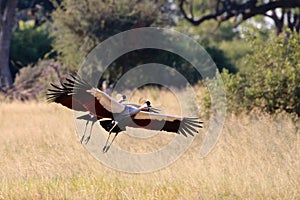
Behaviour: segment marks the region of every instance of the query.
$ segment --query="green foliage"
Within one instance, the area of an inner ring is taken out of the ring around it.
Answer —
[[[289,36],[283,35],[264,42],[251,38],[249,41],[254,53],[245,57],[246,63],[249,69],[245,73],[230,74],[226,71],[223,72],[222,77],[225,84],[227,97],[227,106],[229,110],[237,113],[243,110],[249,111],[255,108],[257,108],[270,113],[274,113],[282,111],[290,112],[294,112],[300,115],[300,42],[300,35],[288,33]],[[210,107],[208,95],[205,99],[205,106]]]
[[[240,45],[236,47],[233,52],[232,49],[235,44],[240,42],[238,39],[239,33],[238,31],[234,31],[234,27],[232,23],[226,22],[221,26],[219,28],[217,23],[214,21],[208,21],[197,27],[191,25],[183,19],[176,25],[176,29],[180,32],[185,33],[195,38],[205,49],[209,54],[221,72],[223,68],[230,70],[228,71],[235,74],[238,70],[239,66],[235,59],[238,58],[231,55],[237,52],[242,52],[244,51],[239,51],[239,47],[244,48]],[[224,47],[223,43],[229,44]]]
[[[48,53],[52,50],[51,43],[52,45],[53,38],[49,36],[46,23],[43,26],[27,28],[23,30],[17,30],[13,33],[12,37],[10,53],[10,58],[12,62],[12,71],[15,75],[19,69],[24,66],[31,64],[35,64],[39,59],[44,57]]]
[[[190,63],[180,56],[171,52],[157,49],[148,48],[146,49],[137,50],[129,52],[121,56],[112,63],[107,69],[104,74],[104,79],[109,80],[109,82],[113,82],[117,80],[125,73],[132,68],[136,67],[143,64],[152,63],[159,63],[173,68],[177,70],[180,74],[184,75],[189,82],[193,84],[198,82],[201,77],[199,73]],[[147,80],[149,77],[148,73],[145,75],[142,73],[139,74],[140,77],[132,77],[132,82],[136,78]],[[183,46],[177,47],[183,50],[190,51],[189,47],[181,47]]]
[[[208,53],[211,57],[218,68],[221,72],[224,69],[228,70],[231,73],[236,73],[237,71],[237,70],[231,59],[230,59],[225,51],[216,46],[212,45],[213,46],[206,46],[205,48]]]
[[[107,38],[123,31],[138,27],[164,25],[168,25],[172,24],[172,17],[166,15],[160,11],[161,6],[166,2],[162,1],[131,1],[127,0],[123,1],[107,1],[105,2],[96,0],[78,1],[65,0],[55,11],[52,15],[53,19],[53,34],[56,39],[54,47],[59,54],[59,59],[65,64],[71,67],[72,70],[76,70],[88,53],[97,45]],[[138,50],[125,54],[112,63],[104,74],[102,78],[108,80],[109,82],[118,80],[118,78],[132,68],[141,64],[157,62],[163,64],[173,67],[185,76],[192,83],[197,83],[200,77],[189,63],[175,55],[157,50],[151,50]],[[232,25],[228,23],[228,26],[221,27],[218,33],[214,34],[215,42],[211,38],[205,47],[219,68],[220,69],[226,67],[231,72],[236,72],[236,69],[224,51],[217,46],[217,42],[222,40],[222,34],[226,32],[224,39],[231,40],[238,34],[232,31]],[[195,31],[195,34],[201,34],[207,38],[217,31],[211,30],[211,26],[209,26],[211,32],[199,31]],[[179,47],[185,49],[191,51],[189,47]],[[215,29],[218,25],[215,23],[213,27]],[[94,72],[86,72],[90,75]],[[183,29],[187,29],[186,25]]]
[[[135,28],[162,24],[166,24],[166,23],[159,10],[160,3],[152,1],[145,1],[136,0],[132,1],[128,0],[120,1],[115,1],[111,0],[107,1],[89,0],[85,1],[77,0],[66,0],[52,13],[54,30],[53,34],[56,39],[54,47],[60,54],[60,58],[65,64],[69,65],[75,70],[84,58],[94,47],[107,38],[123,31]]]
[[[219,47],[222,51],[226,57],[230,62],[231,65],[238,71],[245,71],[247,67],[246,63],[245,62],[244,56],[252,52],[250,45],[244,40],[238,39],[234,39],[236,40],[228,41],[224,41],[220,42]],[[228,67],[224,66],[228,69]]]

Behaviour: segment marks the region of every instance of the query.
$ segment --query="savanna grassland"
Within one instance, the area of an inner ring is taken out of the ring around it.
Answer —
[[[0,199],[300,199],[300,174],[299,151],[300,145],[299,122],[284,114],[275,118],[261,113],[233,115],[228,114],[223,132],[217,144],[211,153],[202,160],[199,156],[200,147],[207,130],[207,126],[198,134],[189,149],[175,162],[168,167],[152,173],[140,174],[122,173],[106,167],[93,158],[81,144],[75,130],[73,112],[59,105],[40,102],[11,102],[13,103],[0,103]],[[166,92],[161,94],[160,103],[164,105],[165,109],[176,114],[176,102],[172,104],[168,103],[172,97]],[[126,142],[125,133],[117,137],[116,145],[120,141]],[[154,98],[154,103],[158,103],[158,98]],[[160,140],[165,139],[162,135]]]

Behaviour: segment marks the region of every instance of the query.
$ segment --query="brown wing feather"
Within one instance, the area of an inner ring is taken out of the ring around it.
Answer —
[[[198,133],[197,129],[202,127],[202,122],[199,121],[198,118],[191,118],[179,116],[166,115],[153,113],[147,113],[142,111],[132,118],[134,120],[127,126],[134,127],[138,127],[147,129],[152,130],[157,130],[171,132],[182,134],[187,137],[187,134],[194,136],[194,133]]]
[[[48,89],[47,98],[48,103],[53,102],[58,103],[70,109],[72,109],[78,111],[86,111],[86,110],[76,99],[72,98],[72,95],[70,94],[72,90],[70,88],[62,87],[57,86],[53,84],[51,84],[54,89]]]
[[[65,83],[61,83],[61,86],[56,86],[58,85],[51,84],[53,88],[48,90],[47,99],[48,102],[54,102],[59,103],[68,108],[79,111],[87,111],[100,118],[111,118],[113,117],[111,112],[103,107],[95,97],[86,91],[92,88],[88,83],[83,80],[78,76],[71,76],[73,79],[67,78]]]

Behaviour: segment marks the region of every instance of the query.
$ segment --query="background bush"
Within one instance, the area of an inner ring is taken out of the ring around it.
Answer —
[[[228,110],[237,113],[245,110],[248,111],[258,108],[269,113],[276,113],[281,111],[285,111],[289,113],[293,112],[300,115],[300,42],[300,38],[299,34],[294,34],[288,33],[261,43],[253,37],[248,38],[253,52],[244,58],[245,62],[247,66],[248,70],[244,72],[240,72],[236,74],[229,74],[226,70],[221,74],[225,85],[227,98],[227,106]],[[204,98],[204,106],[206,109],[210,108],[209,96],[207,94]]]
[[[27,67],[23,67],[17,74],[15,79],[14,86],[9,92],[8,97],[11,99],[24,100],[37,99],[35,100],[41,99],[45,99],[46,94],[51,82],[57,82],[62,79],[61,74],[66,74],[66,67],[59,63],[51,59],[47,60],[39,60],[36,65],[32,66],[33,65],[28,65]]]

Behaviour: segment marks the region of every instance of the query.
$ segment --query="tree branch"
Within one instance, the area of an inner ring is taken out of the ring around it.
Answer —
[[[267,12],[271,10],[275,10],[277,8],[291,8],[300,7],[300,1],[298,0],[282,0],[278,1],[273,1],[263,5],[253,7],[249,12],[244,12],[243,15],[243,20],[249,19],[250,18],[256,15],[263,15]]]
[[[277,8],[291,8],[300,7],[300,0],[285,0],[271,1],[265,4],[257,5],[257,0],[250,0],[243,4],[237,4],[229,0],[217,1],[215,13],[208,14],[201,17],[196,20],[192,13],[188,14],[185,8],[185,4],[188,4],[187,0],[179,0],[179,7],[185,19],[191,23],[196,26],[199,25],[205,21],[213,19],[219,22],[222,22],[236,16],[241,15],[243,21],[257,15],[265,15],[269,11],[274,10]]]
[[[189,17],[184,8],[184,3],[188,3],[184,0],[181,0],[179,4],[180,9],[185,19],[186,19],[191,23],[196,26],[201,24],[202,23],[207,20],[214,19],[216,19],[219,15],[223,14],[221,13],[211,14],[203,16],[203,17],[198,20],[195,20],[193,15],[191,13],[191,17]]]

